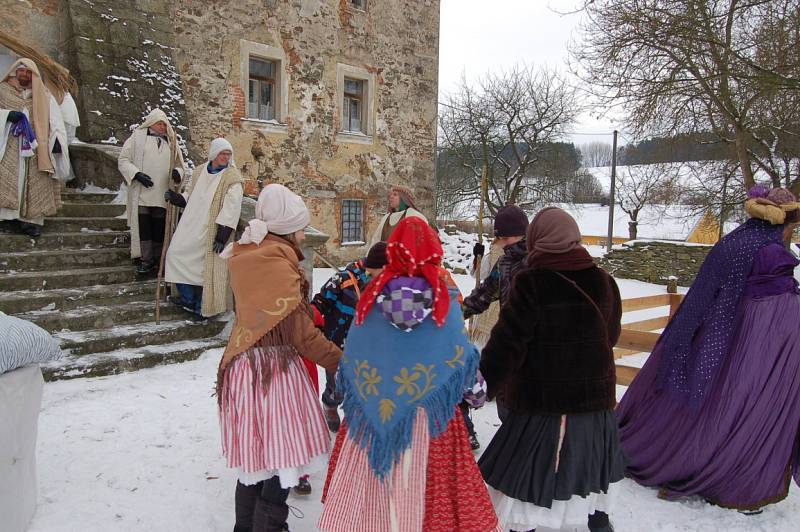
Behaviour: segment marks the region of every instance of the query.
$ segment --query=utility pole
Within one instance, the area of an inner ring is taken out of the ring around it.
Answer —
[[[614,215],[615,199],[616,163],[617,165],[617,141],[618,131],[614,129],[613,134],[612,161],[610,187],[609,207],[608,230],[607,251],[610,252],[612,248],[613,244]]]

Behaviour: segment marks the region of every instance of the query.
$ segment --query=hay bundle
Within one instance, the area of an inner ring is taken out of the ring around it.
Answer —
[[[32,59],[38,66],[43,77],[44,83],[59,103],[62,101],[65,93],[69,92],[73,94],[77,94],[77,84],[74,78],[70,75],[70,71],[55,61],[46,54],[30,46],[23,43],[5,32],[0,31],[0,45],[5,47],[18,56]]]

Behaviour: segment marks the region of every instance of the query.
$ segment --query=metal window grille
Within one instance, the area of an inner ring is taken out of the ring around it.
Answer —
[[[363,200],[343,200],[341,208],[341,239],[342,243],[357,242],[363,242]]]
[[[277,70],[275,62],[261,59],[249,58],[249,67],[248,106],[248,117],[266,120],[271,120],[275,119],[274,105],[275,95],[276,72]]]

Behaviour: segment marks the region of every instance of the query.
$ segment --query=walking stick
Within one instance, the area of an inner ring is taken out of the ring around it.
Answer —
[[[481,182],[481,191],[478,222],[478,244],[483,244],[483,222],[486,196],[488,191],[487,175],[488,171],[486,162],[484,162],[482,179]],[[476,286],[480,284],[481,268],[481,264],[483,256],[476,257],[474,273],[476,281]],[[477,317],[475,316],[470,319],[469,334],[471,339],[474,337],[476,325]]]
[[[165,230],[158,272],[155,299],[155,320],[157,325],[160,324],[161,283],[165,265],[165,260],[167,253],[176,224],[177,212],[177,208],[173,204],[168,202],[165,224]],[[170,189],[178,193],[183,181],[176,184],[170,175]]]

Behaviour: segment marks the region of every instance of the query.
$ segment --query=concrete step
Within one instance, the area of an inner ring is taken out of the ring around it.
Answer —
[[[40,250],[80,249],[89,248],[122,248],[129,249],[129,231],[111,231],[107,232],[84,232],[52,233],[44,232],[38,239],[33,239],[24,235],[14,234],[0,234],[0,253],[17,252]]]
[[[225,346],[227,340],[215,337],[196,340],[190,340],[166,344],[120,350],[80,356],[68,355],[61,360],[48,363],[42,367],[45,380],[49,381],[85,377],[94,377],[112,375],[166,364],[182,362],[196,359],[204,352],[209,349],[221,348]],[[209,386],[213,385],[209,379]]]
[[[39,310],[57,310],[66,311],[87,306],[104,306],[120,304],[135,301],[141,301],[154,302],[155,281],[150,280],[129,283],[71,288],[52,289],[33,291],[26,290],[9,292],[0,292],[0,311],[9,314],[19,314]]]
[[[9,273],[0,273],[0,292],[9,292],[19,290],[43,290],[124,283],[137,280],[137,275],[132,265],[102,268],[88,268],[58,271],[19,272]]]
[[[95,193],[73,192],[62,192],[61,197],[63,203],[83,203],[106,204],[111,203],[116,198],[117,194],[113,193]]]
[[[108,329],[120,326],[155,321],[155,309],[154,300],[144,300],[105,306],[99,306],[89,305],[69,310],[38,310],[17,314],[16,317],[33,322],[51,333],[67,330],[72,331],[85,331],[93,329]],[[171,304],[163,302],[160,309],[161,322],[187,318],[187,312]]]
[[[124,248],[110,248],[106,249],[89,249],[46,251],[31,251],[0,254],[0,272],[13,272],[52,271],[56,270],[88,268],[101,268],[119,266],[127,266],[132,268],[129,249]]]
[[[123,231],[128,229],[126,218],[90,217],[54,217],[52,218],[45,218],[45,222],[42,231],[43,235],[49,233],[79,232],[83,233],[96,232],[102,232]]]
[[[69,331],[54,333],[54,337],[60,340],[62,349],[71,356],[79,356],[123,349],[138,348],[217,336],[223,329],[225,325],[224,321],[209,320],[198,322],[187,320],[176,319],[168,321],[163,321],[158,325],[154,322],[150,322],[119,326],[111,329],[95,329],[84,331]]]
[[[122,215],[126,212],[126,205],[91,203],[64,203],[54,217],[59,218],[84,217],[106,217],[113,218]]]

